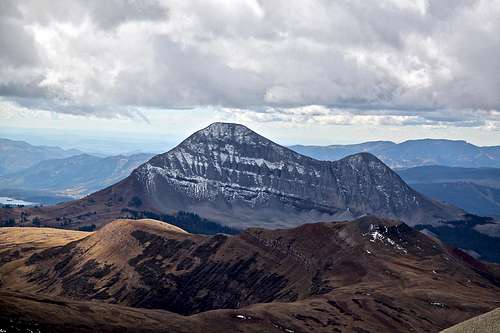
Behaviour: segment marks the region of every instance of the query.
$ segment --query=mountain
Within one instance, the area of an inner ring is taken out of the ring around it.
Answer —
[[[494,168],[468,168],[437,166],[424,166],[412,168],[397,170],[397,172],[402,178],[406,182],[412,187],[428,197],[452,204],[465,210],[472,213],[484,216],[500,216],[500,169]]]
[[[126,177],[138,166],[146,161],[154,155],[148,154],[121,155],[106,157],[98,157],[86,154],[82,154],[61,159],[55,159],[45,160],[24,170],[0,176],[0,188],[7,189],[38,190],[51,193],[78,196],[86,195],[109,186]]]
[[[412,222],[423,219],[447,219],[454,213],[452,209],[447,210],[430,201],[411,189],[391,170],[372,155],[364,153],[350,156],[335,162],[318,161],[296,153],[261,136],[242,125],[222,123],[216,123],[195,133],[175,148],[167,153],[156,156],[136,170],[131,176],[143,190],[143,201],[153,209],[161,211],[178,210],[191,211],[234,226],[279,225],[287,226],[295,220],[300,223],[305,212],[320,219],[355,217],[366,213],[399,218]]]
[[[25,222],[29,224],[35,216],[45,225],[61,225],[61,219],[65,219],[64,227],[74,228],[91,223],[99,226],[113,219],[141,212],[149,212],[159,214],[172,214],[178,212],[190,212],[221,224],[240,229],[251,226],[284,227],[299,225],[307,221],[319,221],[349,219],[368,214],[401,219],[413,225],[420,223],[432,224],[444,220],[459,219],[464,213],[460,210],[426,198],[411,188],[394,172],[370,153],[356,154],[334,162],[316,160],[299,154],[261,136],[242,125],[225,123],[215,123],[195,133],[169,152],[156,156],[133,171],[130,176],[112,186],[79,200],[52,207],[24,210]]]
[[[398,144],[388,141],[380,141],[351,145],[311,146],[296,145],[289,147],[302,154],[323,160],[336,160],[351,154],[362,152],[369,152],[375,155],[385,163],[392,168],[406,168],[425,165],[436,165],[466,167],[500,167],[500,146],[479,147],[461,140],[427,139],[420,140],[410,140]]]
[[[80,154],[83,152],[74,149],[66,150],[58,147],[46,146],[34,146],[22,141],[17,141],[0,138],[0,175],[19,171],[30,167],[44,160],[50,159],[63,158]]]
[[[60,331],[66,323],[90,331],[89,317],[105,327],[122,324],[120,331],[127,331],[128,320],[116,321],[127,312],[137,318],[148,317],[148,309],[156,309],[150,320],[164,323],[156,331],[181,332],[323,332],[342,331],[365,332],[435,332],[499,306],[500,281],[494,270],[457,249],[450,248],[400,222],[367,216],[353,221],[306,224],[296,228],[269,230],[252,227],[235,236],[220,235],[206,236],[190,234],[171,225],[151,220],[121,220],[113,222],[93,233],[34,228],[0,228],[0,271],[2,291],[16,290],[18,294],[4,293],[0,299],[0,324],[8,316],[25,324],[53,325],[51,332]],[[83,313],[87,318],[84,325],[80,325]],[[105,324],[102,316],[110,319]]]

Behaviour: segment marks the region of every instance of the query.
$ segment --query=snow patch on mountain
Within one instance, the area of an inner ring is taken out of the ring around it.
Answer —
[[[370,231],[361,235],[364,237],[368,237],[370,242],[375,243],[378,241],[386,245],[392,246],[397,250],[405,254],[409,253],[405,248],[392,239],[388,236],[389,230],[388,226],[384,225],[378,225],[370,224],[369,229]]]

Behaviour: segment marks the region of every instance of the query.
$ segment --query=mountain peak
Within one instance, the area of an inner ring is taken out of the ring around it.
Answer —
[[[344,159],[346,160],[358,162],[363,162],[376,161],[382,163],[376,156],[371,153],[367,152],[362,152],[354,154],[345,157]]]
[[[234,123],[216,122],[194,133],[172,150],[176,151],[186,149],[195,150],[201,152],[209,153],[214,150],[229,150],[225,153],[232,155],[235,153],[244,153],[240,150],[248,150],[247,147],[273,147],[274,150],[281,152],[288,149],[281,146],[262,136],[245,126],[240,124]]]
[[[231,130],[238,129],[247,131],[251,131],[249,128],[244,125],[238,123],[224,122],[214,122],[200,131],[206,131]]]
[[[389,169],[389,167],[373,154],[366,152],[357,153],[352,155],[347,156],[337,162],[340,163],[346,163],[353,167],[359,167],[365,165],[371,168],[382,169]]]
[[[205,128],[195,133],[194,135],[201,134],[211,137],[218,137],[223,138],[235,136],[254,135],[259,135],[247,127],[243,125],[235,123],[216,122],[211,124]]]

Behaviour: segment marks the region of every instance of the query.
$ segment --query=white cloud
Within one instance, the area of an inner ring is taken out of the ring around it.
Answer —
[[[399,110],[363,110],[343,108],[330,108],[319,105],[311,105],[303,107],[269,108],[258,110],[227,108],[221,109],[229,120],[244,123],[286,123],[300,125],[343,125],[366,126],[424,126],[428,128],[446,128],[452,126],[466,127],[492,131],[500,130],[500,112],[492,110],[488,111],[480,110],[443,110],[421,110],[417,111]]]
[[[247,116],[264,121],[285,120],[317,123],[366,124],[420,124],[440,126],[480,126],[497,129],[500,103],[500,0],[441,0],[324,1],[188,0],[156,1],[137,0],[79,1],[20,0],[16,2],[2,2],[0,6],[0,89],[0,95],[10,99],[35,98],[46,108],[52,108],[58,112],[83,113],[108,116],[122,112],[130,114],[130,107],[191,108],[210,106],[247,110]],[[295,109],[322,104],[329,114],[297,114]]]

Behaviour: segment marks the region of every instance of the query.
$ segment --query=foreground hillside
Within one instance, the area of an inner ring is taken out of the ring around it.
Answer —
[[[29,244],[12,246],[8,238],[9,233],[20,233],[20,228],[5,228],[0,238],[0,273],[4,294],[0,301],[0,319],[9,316],[31,320],[51,328],[70,322],[82,332],[90,332],[92,323],[103,326],[102,331],[112,331],[119,319],[129,315],[138,318],[148,318],[142,331],[201,332],[239,331],[246,332],[329,332],[334,331],[435,332],[500,306],[500,283],[494,271],[460,251],[451,249],[399,222],[367,217],[350,222],[308,224],[292,229],[249,229],[236,236],[215,235],[209,236],[194,235],[164,223],[148,220],[120,220],[107,225],[96,232],[77,235],[75,240],[69,239],[65,245],[30,247],[39,228],[23,228],[30,238]],[[135,332],[129,319],[120,323]],[[163,311],[134,309],[129,307],[159,309]],[[112,312],[117,318],[106,322]],[[50,316],[51,311],[58,312],[56,317]],[[160,324],[161,328],[154,329],[154,324]],[[22,321],[18,325],[30,324]]]

